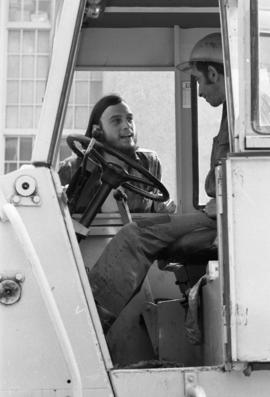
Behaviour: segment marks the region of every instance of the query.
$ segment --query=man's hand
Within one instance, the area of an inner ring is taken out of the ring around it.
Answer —
[[[217,213],[216,215],[217,210],[216,205],[216,198],[215,200],[214,198],[210,200],[206,205],[204,209],[204,211],[210,218],[214,218],[215,220]]]
[[[173,200],[168,200],[168,201],[164,203],[162,202],[155,202],[154,207],[155,208],[155,212],[160,213],[171,213],[171,214],[175,213],[177,208],[176,205]]]

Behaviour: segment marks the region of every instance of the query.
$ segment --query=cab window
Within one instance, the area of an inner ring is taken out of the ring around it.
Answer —
[[[252,82],[252,120],[255,131],[262,134],[270,134],[270,55],[269,51],[270,39],[270,5],[268,0],[259,0],[255,3],[254,1],[252,17],[255,21],[252,25],[251,37],[253,37],[251,50],[252,52],[252,73],[255,78]]]
[[[170,193],[170,198],[177,202],[176,172],[175,117],[175,106],[174,71],[101,71],[97,72],[81,71],[77,71],[73,83],[71,91],[66,115],[61,148],[61,161],[64,153],[69,153],[65,142],[65,138],[69,133],[78,132],[84,134],[86,129],[93,105],[104,95],[112,93],[117,93],[126,100],[134,115],[134,119],[138,136],[138,143],[140,147],[156,151],[162,166],[162,180]],[[93,86],[93,75],[99,78]],[[91,84],[88,84],[89,79],[88,74],[92,74]]]
[[[213,139],[218,133],[221,121],[222,113],[222,106],[215,107],[209,106],[205,99],[198,96],[198,87],[195,78],[192,82],[192,107],[193,111],[192,115],[193,145],[193,159],[194,157],[193,166],[193,198],[194,206],[198,208],[206,204],[209,199],[205,191],[204,184],[210,165],[210,160],[212,144]]]

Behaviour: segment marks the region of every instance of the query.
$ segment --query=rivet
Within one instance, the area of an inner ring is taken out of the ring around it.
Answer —
[[[40,197],[36,195],[32,197],[32,201],[36,204],[38,204],[40,201]]]
[[[20,197],[18,195],[14,195],[12,199],[13,203],[18,204],[20,201]]]
[[[194,376],[193,375],[189,375],[188,378],[189,383],[190,382],[194,382]]]
[[[20,282],[22,282],[24,280],[24,276],[20,273],[18,273],[15,275],[15,279]]]

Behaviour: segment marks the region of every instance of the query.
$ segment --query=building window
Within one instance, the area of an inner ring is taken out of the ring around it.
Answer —
[[[7,53],[6,94],[4,128],[5,144],[4,171],[9,172],[16,169],[21,165],[30,161],[31,157],[33,140],[36,135],[48,75],[51,47],[50,42],[51,29],[54,23],[54,9],[59,0],[9,0],[7,4],[8,12],[7,33],[8,31]],[[85,130],[93,106],[102,95],[102,72],[90,72],[76,71],[67,108],[64,134],[67,135],[72,132]],[[70,155],[70,151],[66,144],[64,136],[60,146],[60,160]]]
[[[47,76],[49,59],[49,31],[45,31],[36,29],[32,30],[16,29],[9,30],[8,39],[7,70],[7,86],[6,109],[6,128],[19,128],[36,129],[40,114]]]
[[[90,72],[88,71],[76,71],[74,74],[73,81],[70,93],[65,119],[63,135],[60,146],[59,160],[61,161],[72,154],[66,142],[66,136],[71,133],[76,132],[85,133],[93,106],[103,95],[103,72],[95,71]]]
[[[5,161],[4,159],[5,167],[5,173],[13,171],[17,169],[24,164],[29,164],[31,160],[32,149],[34,138],[33,136],[29,136],[25,137],[21,136],[11,136],[5,138]]]
[[[60,144],[59,157],[59,161],[62,161],[67,158],[71,156],[72,155],[72,151],[71,150],[67,144],[66,142],[66,138],[62,138]]]
[[[51,16],[51,0],[9,0],[9,13],[8,17],[9,21],[24,22],[28,21],[37,22],[45,22],[50,20]]]
[[[86,129],[91,111],[94,105],[102,95],[103,86],[102,81],[102,72],[92,72],[79,71],[75,72],[72,86],[69,99],[65,120],[64,129],[71,130]]]
[[[24,164],[30,163],[31,159],[33,142],[36,135],[45,89],[49,66],[50,52],[50,35],[53,24],[55,3],[59,0],[8,0],[6,5],[8,13],[7,28],[6,67],[6,88],[4,130],[3,132],[5,145],[4,158],[4,171],[5,173],[15,170]]]

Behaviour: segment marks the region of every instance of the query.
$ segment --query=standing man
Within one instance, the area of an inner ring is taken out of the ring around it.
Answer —
[[[117,317],[124,307],[141,285],[153,261],[161,256],[163,250],[179,239],[195,231],[202,230],[212,231],[209,246],[213,241],[216,234],[215,167],[221,158],[225,158],[229,150],[229,141],[226,108],[226,101],[221,36],[218,32],[206,36],[197,43],[192,50],[189,62],[178,67],[182,70],[190,70],[197,80],[199,87],[199,95],[204,98],[211,106],[223,106],[223,113],[219,131],[213,142],[210,169],[205,182],[205,189],[210,199],[203,211],[179,216],[166,214],[145,219],[124,226],[120,231],[111,241],[105,249],[98,261],[90,272],[89,279],[96,302],[102,307],[112,313],[112,319]]]

